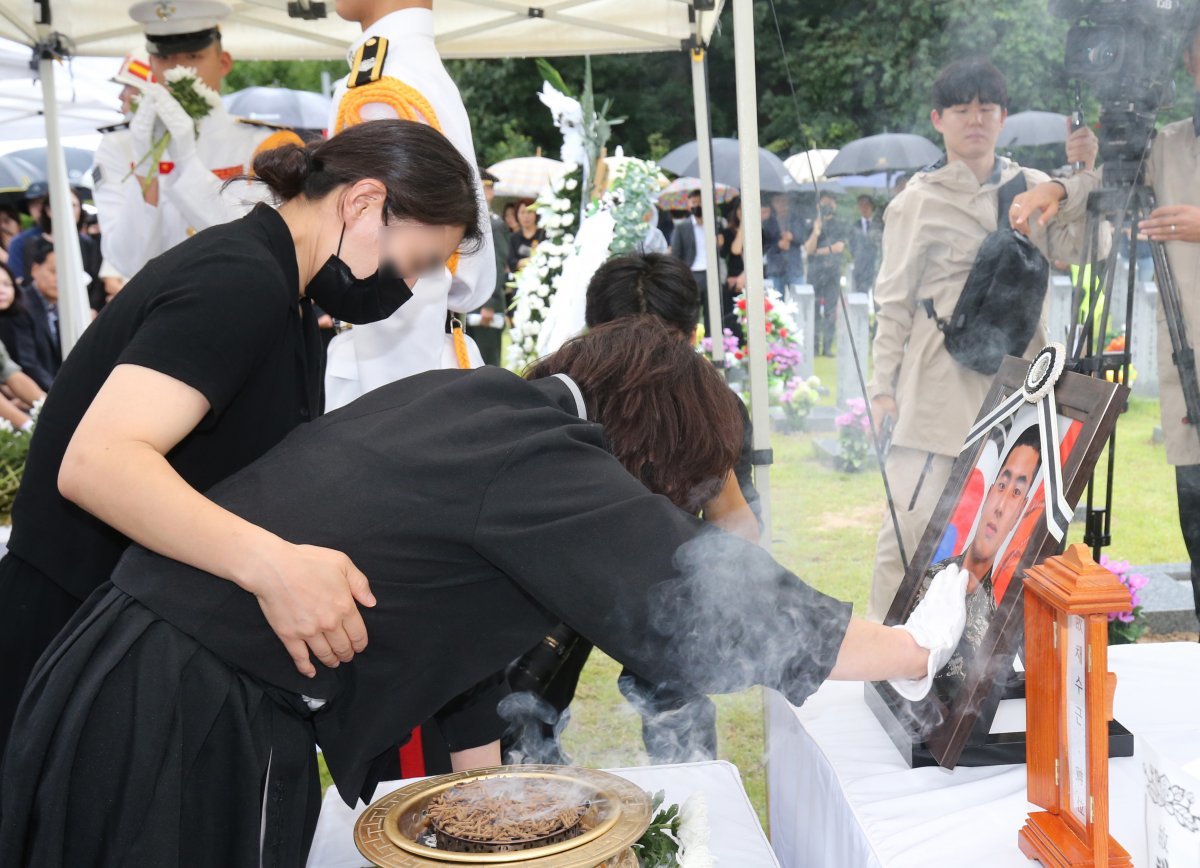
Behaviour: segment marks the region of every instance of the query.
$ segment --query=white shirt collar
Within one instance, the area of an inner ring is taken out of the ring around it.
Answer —
[[[581,391],[578,386],[570,377],[563,373],[557,373],[552,376],[559,379],[565,384],[572,395],[576,404],[577,414],[584,421],[588,421],[586,406]]]

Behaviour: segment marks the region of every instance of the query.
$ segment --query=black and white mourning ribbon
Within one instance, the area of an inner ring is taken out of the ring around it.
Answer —
[[[977,422],[969,432],[960,454],[975,444],[997,424],[1011,416],[1025,403],[1035,403],[1037,407],[1041,446],[1047,529],[1057,542],[1063,539],[1072,516],[1072,510],[1065,496],[1060,453],[1060,444],[1054,388],[1063,370],[1065,362],[1065,349],[1060,343],[1052,343],[1041,350],[1034,359],[1020,388]]]

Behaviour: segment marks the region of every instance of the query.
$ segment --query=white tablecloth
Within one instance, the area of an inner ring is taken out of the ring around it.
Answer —
[[[695,792],[703,792],[706,797],[712,833],[710,845],[722,868],[780,868],[743,788],[737,768],[728,762],[703,762],[687,764],[616,769],[610,770],[652,793],[665,790],[666,804],[682,803]],[[360,803],[355,809],[347,808],[335,788],[331,787],[326,793],[308,863],[311,868],[358,868],[368,864],[359,854],[353,842],[353,824],[366,806]],[[382,782],[377,789],[375,797],[380,797],[408,782]]]
[[[768,690],[768,792],[772,843],[784,868],[883,866],[968,866],[974,868],[1030,865],[1017,847],[1017,835],[1029,811],[1037,809],[1027,802],[1025,765],[945,770],[938,768],[909,769],[864,701],[861,684],[828,682],[798,710]],[[1152,751],[1181,767],[1200,761],[1200,644],[1176,643],[1111,647],[1108,667],[1118,675],[1114,716],[1135,735],[1135,757],[1110,760],[1111,835],[1132,855],[1135,866],[1147,866],[1143,759]],[[993,730],[1021,728],[1024,720],[1024,700],[1002,702],[1002,714],[1018,723]]]

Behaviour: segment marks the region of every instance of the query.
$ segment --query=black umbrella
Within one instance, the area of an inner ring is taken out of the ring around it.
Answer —
[[[1069,133],[1068,116],[1056,113],[1041,111],[1026,111],[1008,116],[1003,126],[997,144],[1002,147],[1014,147],[1046,145],[1066,142]]]
[[[911,134],[884,133],[853,141],[842,147],[825,172],[826,177],[853,175],[867,175],[882,172],[901,172],[922,168],[938,160],[941,155],[940,149],[926,138]]]
[[[716,138],[712,140],[714,182],[741,189],[739,141],[731,138]],[[767,192],[789,192],[795,189],[795,182],[781,159],[765,149],[759,148],[759,162],[760,190]],[[678,176],[700,177],[698,142],[691,142],[673,150],[658,163],[662,168]]]
[[[276,87],[251,87],[221,97],[228,113],[250,119],[300,129],[311,129],[322,130],[328,127],[332,103],[331,99],[319,93]]]
[[[90,171],[94,163],[94,153],[86,149],[74,147],[62,147],[65,158],[69,183],[74,187],[92,187]],[[17,158],[35,170],[34,180],[47,180],[47,147],[36,147],[12,152],[8,156]]]

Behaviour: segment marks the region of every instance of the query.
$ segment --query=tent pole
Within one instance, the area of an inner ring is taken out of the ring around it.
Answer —
[[[769,466],[772,461],[768,401],[761,217],[761,201],[758,151],[757,102],[753,21],[753,0],[733,0],[736,89],[744,247],[747,307],[747,334],[755,474],[755,485],[761,497],[764,546],[769,550],[771,537],[771,511]]]
[[[707,293],[709,317],[705,325],[707,336],[711,338],[711,358],[718,368],[724,368],[724,349],[719,267],[716,239],[717,214],[716,209],[706,63],[706,51],[697,28],[690,54],[703,212],[705,216],[703,230],[706,255],[706,286],[701,290]]]
[[[39,48],[38,68],[42,86],[47,144],[47,169],[51,206],[54,222],[54,241],[58,289],[58,326],[62,354],[65,358],[90,322],[90,307],[86,288],[80,279],[84,272],[78,234],[74,223],[70,189],[64,151],[61,142],[52,50],[44,46]]]

